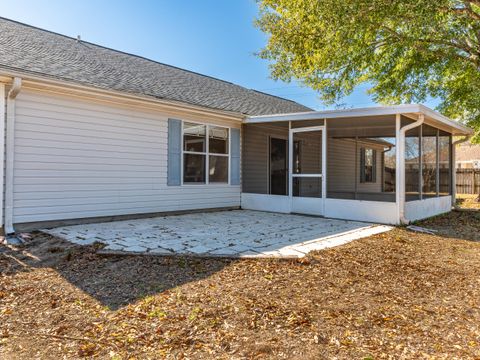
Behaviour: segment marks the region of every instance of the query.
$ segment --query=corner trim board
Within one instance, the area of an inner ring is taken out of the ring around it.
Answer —
[[[5,171],[5,191],[4,228],[6,236],[7,235],[16,233],[13,226],[13,203],[14,181],[14,146],[15,124],[15,100],[21,89],[22,85],[22,79],[18,77],[14,77],[10,90],[7,96],[6,139],[5,153],[6,158]]]
[[[5,84],[0,82],[0,150],[0,164],[4,164],[5,158],[5,152],[2,150],[5,149],[5,137],[6,105],[6,101]],[[0,204],[3,204],[4,198],[4,166],[0,166]],[[4,215],[3,206],[0,206],[0,226],[4,226]]]

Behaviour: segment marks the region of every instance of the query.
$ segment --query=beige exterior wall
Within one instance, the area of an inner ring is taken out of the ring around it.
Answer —
[[[349,139],[328,138],[327,143],[327,192],[355,192],[355,182],[357,192],[382,193],[382,155],[383,147],[365,143],[358,141],[358,151],[355,151],[355,142]],[[286,126],[281,127],[270,124],[250,124],[243,127],[243,135],[244,139],[243,146],[243,192],[250,193],[269,194],[269,138],[274,137],[288,139],[288,130]],[[377,150],[377,157],[376,161],[377,171],[376,181],[372,183],[360,183],[360,150],[361,146],[368,146]],[[309,172],[317,168],[318,156],[314,156],[313,153],[321,154],[321,141],[308,141],[312,137],[312,133],[296,133],[294,138],[305,142],[302,150],[303,162],[303,170]]]
[[[357,151],[355,148],[355,141],[348,139],[342,139],[328,138],[327,143],[327,192],[354,192],[356,187],[357,192],[382,192],[382,153],[383,147],[379,146],[375,147],[370,144],[365,144],[359,141]],[[376,181],[371,183],[360,183],[360,148],[363,146],[370,147],[377,150],[376,169]],[[356,156],[356,163],[354,160]]]
[[[169,117],[239,128],[240,121],[181,111],[171,112],[111,101],[96,101],[95,99],[40,90],[24,88],[18,96],[16,106],[14,181],[14,223],[19,223],[133,214],[240,206],[240,186],[212,185],[167,186],[167,121]]]
[[[268,125],[252,124],[243,127],[242,162],[242,191],[248,193],[269,194],[269,142],[270,137],[275,137],[284,139],[288,139],[288,126],[279,127],[274,125]]]

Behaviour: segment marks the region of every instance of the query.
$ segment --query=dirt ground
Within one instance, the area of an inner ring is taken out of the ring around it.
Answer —
[[[0,359],[65,359],[86,358],[118,359],[205,358],[246,359],[274,358],[309,359],[480,359],[480,210],[456,212],[432,219],[419,224],[440,231],[435,235],[417,233],[401,228],[339,247],[315,253],[302,260],[243,260],[176,258],[140,256],[109,256],[96,254],[97,246],[81,247],[35,232],[24,247],[0,247]]]
[[[472,209],[480,209],[480,202],[476,201],[478,197],[478,195],[461,194],[457,194],[457,204],[463,208]]]

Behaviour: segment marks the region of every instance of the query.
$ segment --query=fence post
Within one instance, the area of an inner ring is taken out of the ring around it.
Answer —
[[[474,194],[475,192],[475,169],[472,169],[472,192],[470,193]]]

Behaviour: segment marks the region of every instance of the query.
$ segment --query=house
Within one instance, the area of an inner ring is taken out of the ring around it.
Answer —
[[[76,222],[118,217],[207,209],[242,208],[396,224],[434,215],[451,210],[454,189],[452,169],[455,148],[451,136],[471,135],[472,130],[422,105],[405,105],[318,112],[294,102],[245,88],[223,81],[5,19],[0,19],[0,106],[6,110],[0,113],[0,141],[4,149],[0,178],[4,192],[0,194],[0,217],[7,233],[23,228],[36,228],[57,222]]]
[[[456,152],[456,169],[480,169],[480,145],[475,145],[468,142],[467,143],[461,144],[458,148]]]

